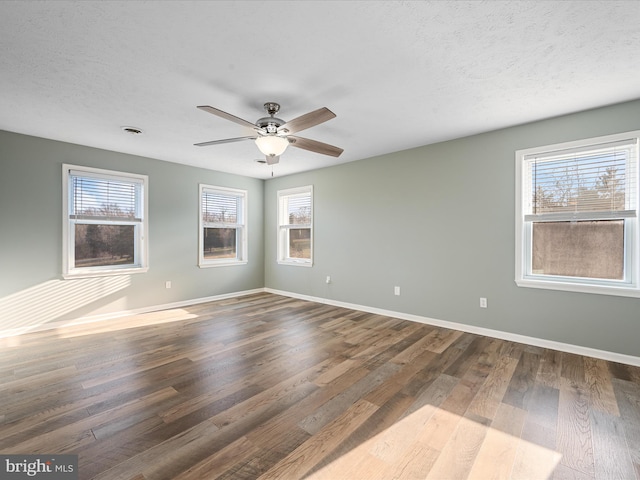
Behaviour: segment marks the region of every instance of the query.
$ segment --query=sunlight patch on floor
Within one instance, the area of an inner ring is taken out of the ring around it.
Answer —
[[[146,326],[151,326],[198,318],[198,315],[191,313],[184,309],[178,308],[168,310],[109,319],[91,323],[78,324],[71,322],[60,327],[56,330],[58,338],[68,338],[124,330]]]
[[[460,480],[465,478],[482,479],[549,479],[560,461],[562,454],[477,422],[431,405],[427,405],[396,422],[392,426],[357,446],[321,469],[305,477],[306,480],[333,480],[337,478],[398,479],[444,479]]]

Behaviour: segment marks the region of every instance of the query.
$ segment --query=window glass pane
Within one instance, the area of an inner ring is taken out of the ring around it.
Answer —
[[[135,260],[135,225],[84,224],[75,224],[75,268],[117,265],[133,265]]]
[[[89,177],[72,176],[73,200],[71,207],[70,215],[76,216],[107,217],[113,217],[133,219],[137,217],[136,213],[141,184],[121,181]]]
[[[235,228],[204,228],[203,235],[204,250],[203,255],[205,259],[220,259],[237,258],[237,241],[236,243],[237,231]]]
[[[307,228],[291,228],[289,231],[289,257],[292,258],[311,259],[311,229]]]
[[[311,195],[309,194],[299,196],[289,196],[287,204],[287,217],[286,222],[291,225],[304,224],[311,224]]]
[[[594,151],[575,152],[569,155],[558,155],[554,157],[531,160],[529,166],[530,183],[529,187],[532,197],[531,213],[535,214],[571,212],[622,211],[626,209],[629,200],[628,196],[633,193],[632,172],[628,171],[629,159],[633,157],[630,148],[610,147]]]
[[[312,266],[312,231],[313,217],[312,206],[313,186],[307,186],[277,191],[278,205],[278,222],[280,226],[277,238],[277,247],[278,263],[297,265]]]
[[[555,222],[532,223],[532,274],[537,275],[553,275],[618,280],[622,280],[624,275],[624,220],[605,220],[601,221]]]
[[[204,191],[202,195],[202,210],[203,220],[208,222],[225,223],[239,223],[240,198],[233,195],[208,192]]]

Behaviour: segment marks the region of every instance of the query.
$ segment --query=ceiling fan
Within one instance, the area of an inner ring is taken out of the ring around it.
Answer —
[[[210,106],[198,106],[197,108],[233,122],[253,131],[250,135],[239,137],[198,143],[194,146],[206,146],[248,140],[254,140],[259,149],[266,157],[266,163],[272,165],[279,162],[279,158],[289,145],[306,150],[330,156],[337,157],[343,152],[341,148],[317,141],[293,135],[298,132],[320,124],[334,118],[335,114],[325,107],[321,108],[298,117],[288,122],[275,117],[280,109],[280,104],[273,102],[266,102],[264,107],[269,116],[258,119],[254,124],[218,109]]]

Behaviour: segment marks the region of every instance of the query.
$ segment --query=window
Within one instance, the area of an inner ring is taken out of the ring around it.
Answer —
[[[313,240],[312,230],[313,220],[313,211],[312,186],[306,186],[292,189],[278,191],[278,263],[285,264],[308,266],[312,266]]]
[[[627,133],[544,147],[516,151],[516,283],[520,286],[628,296],[640,296],[638,241],[638,139],[640,131]]]
[[[63,274],[65,278],[142,272],[147,270],[147,210],[146,195],[148,178],[142,175],[130,174],[79,166],[63,165],[63,210],[65,217],[63,224]]]
[[[202,267],[243,264],[247,263],[247,244],[246,213],[247,191],[221,187],[211,186],[200,184],[199,266]]]

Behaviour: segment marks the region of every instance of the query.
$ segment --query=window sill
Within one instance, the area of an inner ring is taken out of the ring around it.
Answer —
[[[298,266],[301,267],[312,267],[313,263],[310,261],[293,261],[279,260],[276,262],[280,265]]]
[[[148,271],[148,267],[144,267],[142,268],[111,269],[105,270],[83,271],[63,273],[62,278],[65,279],[90,278],[94,277],[117,276],[130,275],[132,274],[145,273]]]
[[[219,267],[232,266],[245,265],[249,262],[247,261],[238,261],[234,262],[231,262],[201,263],[197,266],[200,268],[206,268]]]
[[[520,287],[546,289],[562,291],[619,296],[640,298],[640,289],[629,285],[602,285],[582,283],[572,283],[560,281],[545,280],[531,279],[527,278],[525,279],[516,279],[516,284]]]

